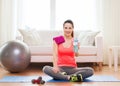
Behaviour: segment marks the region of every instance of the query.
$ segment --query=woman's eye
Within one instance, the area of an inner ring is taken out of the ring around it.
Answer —
[[[67,27],[64,28],[67,29]]]

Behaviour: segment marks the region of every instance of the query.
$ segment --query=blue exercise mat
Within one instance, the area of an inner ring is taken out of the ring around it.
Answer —
[[[19,82],[23,83],[27,83],[31,82],[32,79],[36,79],[40,76],[7,76],[3,77],[1,80],[0,78],[0,82],[6,82],[4,83],[9,82],[14,82],[19,83],[17,82],[21,83]],[[112,76],[102,75],[96,75],[92,76],[88,78],[87,78],[82,82],[119,82],[120,80],[119,80]],[[69,81],[61,80],[53,80],[51,77],[47,76],[42,76],[43,80],[47,82],[67,82]]]

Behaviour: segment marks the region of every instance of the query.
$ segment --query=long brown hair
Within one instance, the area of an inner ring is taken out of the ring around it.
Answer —
[[[66,20],[63,24],[63,28],[66,23],[70,23],[74,29],[74,25],[72,20]],[[74,30],[71,35],[73,38],[74,36]]]

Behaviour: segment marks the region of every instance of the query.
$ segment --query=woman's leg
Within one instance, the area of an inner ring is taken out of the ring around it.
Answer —
[[[54,79],[67,80],[68,80],[68,75],[62,75],[64,74],[60,73],[65,71],[60,68],[60,72],[57,73],[56,73],[51,69],[54,67],[48,66],[44,66],[43,71],[44,73],[54,78]]]
[[[94,70],[90,67],[83,67],[79,68],[71,67],[61,67],[71,78],[72,79],[72,78],[76,80],[71,80],[72,81],[77,81],[77,77],[79,78],[78,82],[79,81],[85,80],[84,79],[89,77],[93,75],[94,74]]]
[[[75,69],[76,71],[75,75],[76,74],[82,74],[83,79],[87,78],[93,75],[94,74],[94,70],[90,67],[81,67],[83,68],[77,68]]]
[[[83,67],[79,68],[74,68],[70,71],[68,71],[70,75],[71,73],[73,75],[74,74],[79,75],[77,74],[81,74],[83,79],[87,78],[93,75],[94,74],[94,70],[90,67]]]

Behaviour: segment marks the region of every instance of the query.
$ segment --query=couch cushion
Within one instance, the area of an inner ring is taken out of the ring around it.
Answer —
[[[53,46],[31,46],[29,47],[32,55],[39,55],[37,54],[42,55],[52,55],[52,50],[53,52],[52,47]]]

